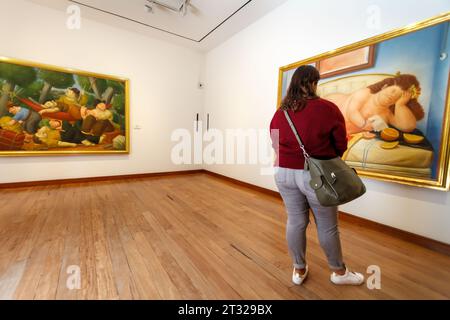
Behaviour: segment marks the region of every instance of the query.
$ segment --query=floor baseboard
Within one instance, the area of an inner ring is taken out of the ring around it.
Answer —
[[[106,181],[162,177],[192,174],[198,174],[202,173],[220,179],[229,183],[237,185],[254,190],[281,200],[280,194],[276,191],[261,187],[245,182],[210,171],[201,169],[199,170],[193,170],[155,173],[141,174],[136,174],[82,178],[66,179],[39,181],[8,183],[4,183],[0,184],[0,189],[9,188],[17,188],[61,184],[67,184]],[[432,250],[450,256],[450,245],[445,243],[441,242],[402,230],[376,222],[343,212],[340,212],[340,219],[360,226],[366,228],[379,231]]]
[[[252,189],[259,192],[272,196],[276,197],[280,199],[281,199],[279,192],[275,191],[262,187],[261,187],[245,182],[229,177],[213,172],[204,169],[204,173],[230,183]]]
[[[344,212],[340,211],[339,216],[340,220],[359,225],[365,228],[378,231],[401,239],[421,246],[446,255],[450,256],[450,245],[433,239],[428,238],[412,233],[393,227],[386,225],[370,220],[366,219]]]
[[[82,178],[60,179],[51,180],[35,181],[22,182],[6,183],[0,183],[0,189],[11,188],[17,188],[39,186],[51,185],[60,184],[67,184],[82,183],[91,182],[106,181],[123,180],[132,179],[149,178],[162,177],[179,175],[196,174],[202,173],[204,172],[203,168],[198,170],[177,171],[171,172],[145,173],[146,174],[132,174],[112,176],[105,176]]]

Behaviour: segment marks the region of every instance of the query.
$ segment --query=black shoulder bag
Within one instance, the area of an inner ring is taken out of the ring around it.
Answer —
[[[296,128],[289,114],[285,109],[284,114],[303,152],[305,160],[305,170],[309,170],[311,175],[310,185],[315,192],[320,203],[324,206],[328,207],[337,206],[351,201],[363,195],[367,191],[365,186],[357,174],[356,170],[350,167],[339,157],[327,160],[316,159],[312,157],[307,153]]]

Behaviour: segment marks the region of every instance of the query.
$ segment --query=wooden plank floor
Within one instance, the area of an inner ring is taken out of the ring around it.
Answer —
[[[291,267],[284,236],[285,212],[280,200],[205,174],[181,176],[10,189],[0,190],[0,299],[446,299],[450,298],[450,257],[429,250],[375,231],[341,222],[341,233],[346,263],[353,268],[364,273],[369,265],[379,265],[382,272],[381,290],[369,290],[365,285],[360,287],[336,287],[329,280],[329,273],[324,255],[319,247],[314,224],[308,228],[308,259],[311,274],[302,287],[295,286],[290,282]],[[68,277],[67,268],[74,265],[79,266],[81,273],[81,289],[69,290],[66,285]]]

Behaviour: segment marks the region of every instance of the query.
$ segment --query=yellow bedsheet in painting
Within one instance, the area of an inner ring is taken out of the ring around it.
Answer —
[[[378,138],[368,139],[364,139],[362,132],[352,136],[349,142],[348,149],[342,158],[354,168],[384,171],[397,174],[404,174],[413,175],[419,177],[429,177],[431,174],[431,166],[433,158],[433,152],[430,150],[402,145],[399,145],[392,149],[384,149],[380,146],[385,142]]]

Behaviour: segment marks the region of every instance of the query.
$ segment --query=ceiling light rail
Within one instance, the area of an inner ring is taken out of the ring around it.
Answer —
[[[186,16],[188,9],[191,0],[147,0],[149,4],[145,4],[145,7],[148,12],[153,13],[156,11],[154,9],[155,5],[156,5],[173,11],[179,13],[183,16]]]

